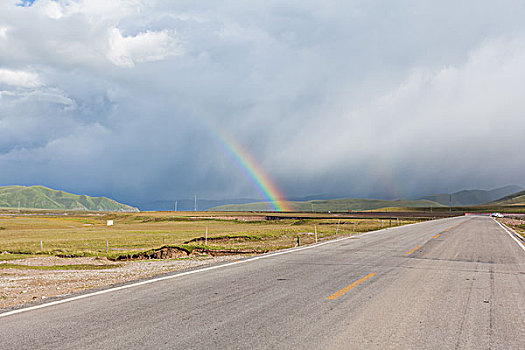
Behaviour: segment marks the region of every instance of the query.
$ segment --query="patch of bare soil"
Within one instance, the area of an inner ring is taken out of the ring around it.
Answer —
[[[237,260],[242,256],[228,255],[213,257],[197,257],[179,260],[137,260],[113,262],[109,260],[89,257],[80,258],[38,257],[19,260],[12,260],[7,262],[21,265],[36,266],[71,265],[108,265],[108,269],[88,270],[25,270],[9,268],[4,269],[0,267],[0,308],[5,308],[51,297],[65,295],[83,290],[106,286],[149,277],[169,272],[226,261]]]
[[[191,218],[202,219],[204,218],[207,219],[227,220],[236,221],[251,222],[255,222],[266,221],[266,220],[265,216],[202,216],[200,217],[193,217]]]
[[[519,219],[513,218],[503,218],[505,219],[500,219],[503,223],[511,227],[512,228],[519,234],[524,238],[525,238],[525,229],[524,231],[525,220],[520,218]]]
[[[525,224],[525,219],[507,218],[503,218],[505,219],[501,219],[502,222],[506,224],[514,226],[523,225]]]
[[[196,248],[190,251],[180,247],[172,246],[164,246],[164,247],[151,251],[142,252],[125,255],[121,255],[115,259],[119,261],[126,260],[139,260],[162,259],[187,258],[187,257],[196,258],[208,255],[213,257],[218,256],[235,255],[233,256],[254,254],[261,253],[266,253],[268,250],[260,251],[249,249],[242,250],[238,249],[214,249]]]
[[[240,243],[250,241],[260,240],[262,238],[245,235],[239,235],[235,236],[227,236],[207,237],[209,238],[203,237],[198,237],[185,242],[185,244],[189,244],[194,243],[199,244],[203,244],[207,241],[217,244],[224,243],[222,244],[235,243]]]

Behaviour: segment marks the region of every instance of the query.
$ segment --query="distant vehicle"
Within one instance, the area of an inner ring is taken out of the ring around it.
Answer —
[[[502,218],[505,216],[500,213],[496,212],[497,213],[492,213],[491,216],[493,217]]]

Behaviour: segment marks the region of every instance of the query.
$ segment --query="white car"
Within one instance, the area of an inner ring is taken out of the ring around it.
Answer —
[[[493,217],[502,218],[505,216],[500,213],[495,212],[497,213],[492,213],[491,216]]]

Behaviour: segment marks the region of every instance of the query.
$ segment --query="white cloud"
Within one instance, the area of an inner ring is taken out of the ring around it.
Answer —
[[[296,136],[288,140],[287,148],[296,151],[276,153],[272,158],[278,158],[277,164],[287,164],[279,170],[288,175],[294,171],[307,172],[313,177],[324,177],[327,169],[345,169],[349,174],[358,169],[365,169],[374,163],[383,169],[373,171],[378,176],[385,172],[398,173],[406,172],[401,179],[394,180],[404,184],[405,193],[416,192],[418,188],[425,188],[435,176],[441,176],[437,184],[459,182],[466,186],[494,187],[507,183],[521,183],[518,175],[511,175],[503,170],[515,167],[525,161],[525,154],[513,151],[521,137],[525,122],[522,117],[525,113],[525,106],[521,102],[525,93],[525,48],[525,36],[516,39],[498,38],[487,41],[467,54],[464,62],[435,68],[415,67],[396,86],[382,94],[378,94],[356,106],[349,101],[342,108],[344,112],[339,115],[328,107],[323,118],[312,119],[300,128]],[[295,160],[298,149],[309,156],[298,164]],[[362,186],[362,179],[353,179]],[[404,195],[396,192],[390,195]]]
[[[166,30],[158,32],[148,31],[140,33],[135,36],[123,36],[118,28],[113,28],[110,33],[109,40],[109,48],[108,59],[115,65],[123,67],[133,67],[136,63],[158,61],[165,59],[170,56],[182,55],[183,51],[173,33]]]
[[[0,183],[19,181],[22,177],[33,183],[55,178],[66,167],[72,186],[81,181],[102,192],[119,188],[120,194],[130,193],[128,187],[138,182],[145,193],[155,196],[216,193],[219,197],[252,195],[255,190],[218,145],[210,124],[221,125],[252,153],[254,157],[283,188],[285,193],[296,195],[337,191],[346,194],[360,190],[362,195],[391,193],[381,187],[386,173],[399,174],[407,194],[460,187],[504,185],[513,182],[523,185],[524,159],[521,131],[525,129],[524,106],[525,10],[520,0],[507,0],[504,7],[497,2],[469,0],[457,5],[457,1],[317,1],[229,0],[224,1],[94,0],[39,0],[29,7],[20,7],[13,1],[0,1],[0,122],[0,154],[14,154],[23,148],[24,157],[13,156],[0,163]],[[102,153],[89,152],[74,167],[60,156],[59,147],[67,147],[71,155],[93,145]],[[91,181],[101,170],[102,158],[112,159],[111,170]],[[105,137],[100,132],[82,133],[100,126],[109,132]],[[126,184],[113,178],[118,173],[121,179],[133,175]],[[41,159],[51,159],[53,166],[41,166]],[[76,142],[60,143],[71,135]],[[436,181],[432,174],[444,174]]]
[[[137,0],[114,0],[110,1],[104,0],[66,0],[62,1],[50,0],[40,0],[35,2],[32,8],[43,13],[46,16],[53,19],[58,19],[79,14],[87,17],[93,20],[116,19],[125,17],[135,12],[139,12],[145,1]]]
[[[0,69],[0,83],[2,83],[16,87],[33,88],[41,86],[42,84],[38,75],[38,74],[30,72],[13,70],[4,69]]]
[[[61,18],[64,14],[64,9],[63,5],[56,1],[44,1],[40,4],[39,4],[42,9],[43,13],[47,16],[53,19],[57,19]]]

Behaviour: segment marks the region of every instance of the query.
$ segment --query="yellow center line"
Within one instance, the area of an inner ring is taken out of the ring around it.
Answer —
[[[436,235],[432,237],[435,238],[436,238],[440,236],[440,234],[436,234]]]
[[[418,249],[422,247],[420,244],[419,246],[418,246],[406,253],[408,255],[412,254],[414,252]]]
[[[372,277],[376,275],[376,273],[371,273],[366,276],[356,281],[344,288],[340,290],[325,299],[334,300],[345,294],[354,288],[367,280]]]

